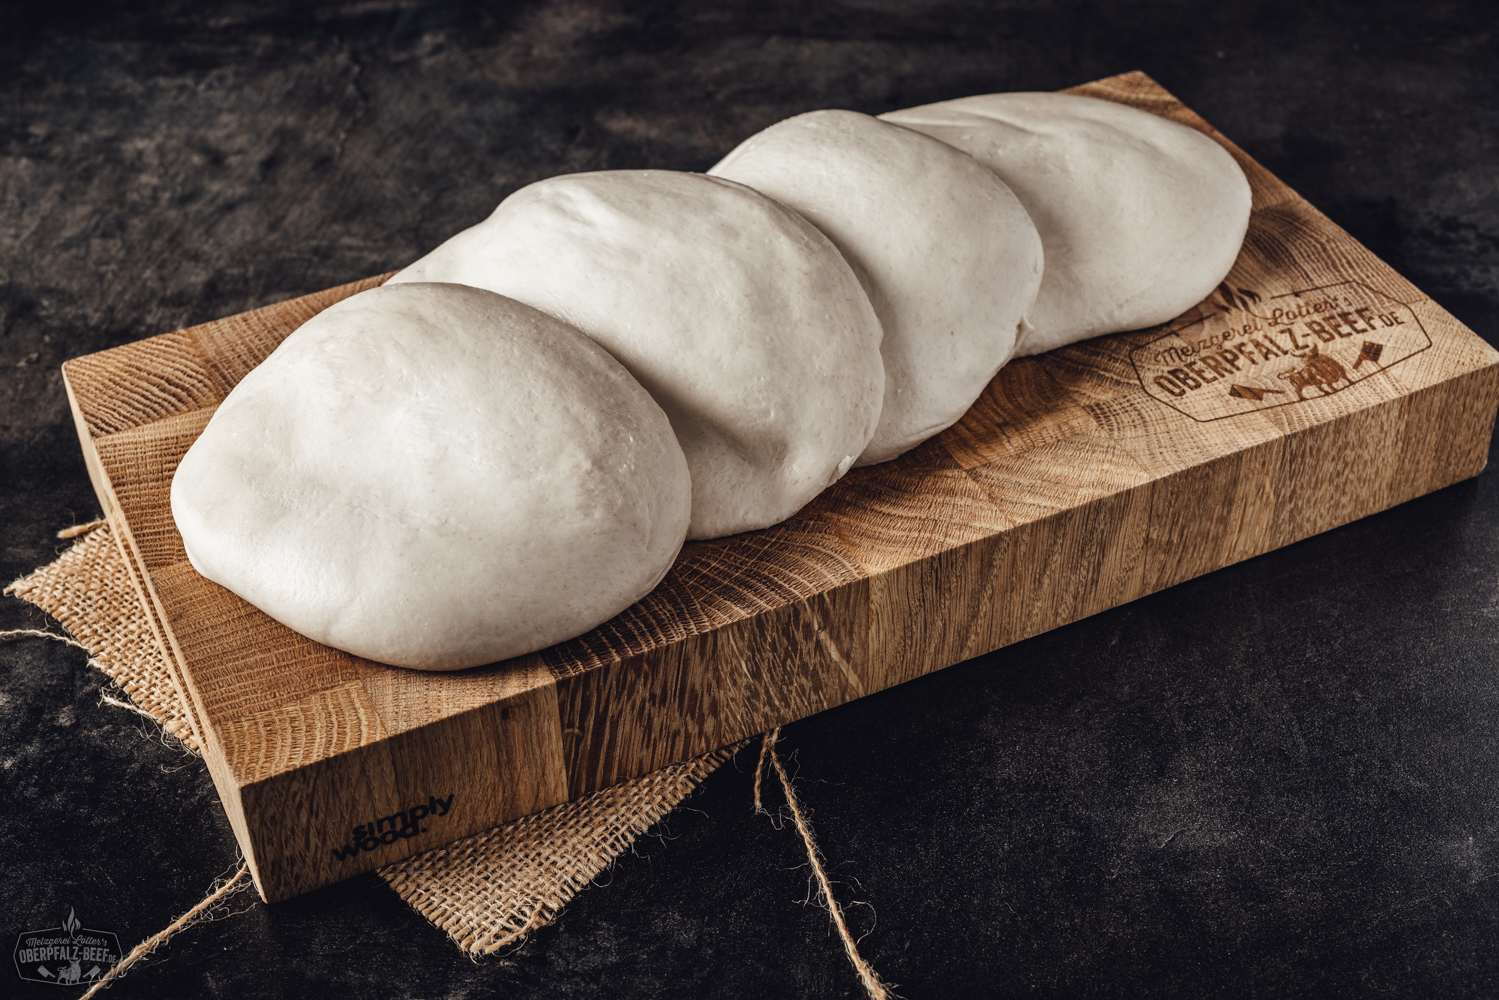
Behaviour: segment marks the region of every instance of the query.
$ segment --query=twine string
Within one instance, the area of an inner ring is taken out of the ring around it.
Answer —
[[[829,913],[835,925],[847,956],[871,1000],[893,1000],[894,996],[890,986],[884,983],[873,968],[859,953],[856,942],[848,930],[842,911],[833,893],[831,883],[824,869],[820,851],[790,780],[775,748],[781,731],[778,727],[764,736],[755,784],[755,807],[757,813],[765,812],[760,799],[760,774],[768,757],[779,779],[797,829],[800,834],[819,889],[820,902]]]
[[[159,725],[159,722],[155,716],[131,703],[101,691],[100,696],[100,702],[134,713]]]
[[[59,530],[55,536],[60,539],[72,539],[108,524],[107,519],[101,518],[86,523],[72,526]]]
[[[242,863],[235,875],[213,890],[201,901],[176,919],[167,927],[137,944],[124,958],[101,977],[79,1000],[89,1000],[111,984],[113,980],[120,977],[134,964],[144,958],[165,942],[192,923],[211,918],[201,916],[224,898],[247,887],[251,884],[248,880],[241,882],[249,873],[248,863]]]
[[[92,655],[92,651],[86,646],[68,637],[53,632],[36,629],[17,629],[0,631],[0,640],[8,640],[13,638],[34,637],[52,639],[83,650]]]
[[[763,806],[761,793],[762,785],[762,777],[765,767],[768,752],[771,746],[771,734],[766,734],[765,740],[763,739],[755,772],[753,798],[755,816],[768,813]],[[779,735],[779,726],[774,733]]]

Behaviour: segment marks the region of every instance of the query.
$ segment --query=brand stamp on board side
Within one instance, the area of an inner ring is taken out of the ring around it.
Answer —
[[[430,795],[427,803],[410,806],[395,813],[352,828],[350,844],[330,849],[335,860],[348,860],[363,852],[369,852],[425,832],[430,828],[422,825],[425,820],[446,817],[456,796],[451,793],[445,798]]]

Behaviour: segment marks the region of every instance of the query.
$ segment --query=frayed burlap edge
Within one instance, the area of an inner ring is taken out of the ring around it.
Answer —
[[[651,826],[673,809],[696,785],[738,749],[732,746],[670,767],[388,866],[379,873],[405,900],[471,954],[489,954],[552,922],[563,906]],[[558,851],[558,843],[570,845],[571,849]]]
[[[118,685],[141,713],[156,721],[167,732],[195,752],[201,752],[181,699],[173,683],[145,610],[141,607],[122,556],[107,526],[101,523],[51,563],[11,583],[4,591],[36,606],[57,620],[90,653],[90,662]]]
[[[383,868],[378,873],[403,899],[471,955],[489,954],[552,922],[563,906],[639,837],[662,818],[738,748],[723,749],[472,836]],[[12,583],[4,590],[52,615],[89,652],[89,662],[107,675],[128,695],[129,703],[105,695],[105,700],[150,718],[196,753],[199,749],[185,706],[171,678],[162,652],[131,582],[129,568],[106,523],[101,522],[53,562]],[[19,634],[65,636],[23,629]]]

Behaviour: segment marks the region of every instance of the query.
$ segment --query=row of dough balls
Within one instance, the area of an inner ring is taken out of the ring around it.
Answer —
[[[785,120],[745,141],[706,174],[651,170],[572,174],[532,184],[382,286],[330,307],[296,331],[231,393],[182,462],[172,484],[172,510],[195,568],[301,634],[375,661],[428,670],[460,669],[532,651],[588,630],[637,601],[662,579],[686,538],[712,538],[779,523],[855,465],[888,461],[957,421],[1010,357],[1168,320],[1202,299],[1229,272],[1248,224],[1250,189],[1233,159],[1211,139],[1172,121],[1109,102],[1056,94],[1000,94],[951,101],[877,117],[824,110]]]

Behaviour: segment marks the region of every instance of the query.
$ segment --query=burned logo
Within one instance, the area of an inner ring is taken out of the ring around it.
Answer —
[[[352,828],[348,845],[331,848],[335,860],[348,860],[362,852],[368,852],[426,832],[429,828],[422,822],[447,816],[455,795],[450,793],[446,799],[430,795],[427,803],[410,806],[391,815],[378,818]]]
[[[1221,286],[1202,307],[1207,315],[1181,325],[1132,350],[1131,359],[1142,387],[1158,400],[1201,422],[1332,395],[1431,346],[1431,340],[1410,307],[1358,282],[1349,282],[1267,298],[1249,290]]]
[[[94,982],[122,959],[119,943],[114,932],[83,927],[71,907],[67,918],[57,927],[25,932],[18,937],[13,956],[18,975],[24,980],[62,985],[76,985]]]

